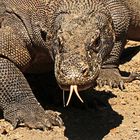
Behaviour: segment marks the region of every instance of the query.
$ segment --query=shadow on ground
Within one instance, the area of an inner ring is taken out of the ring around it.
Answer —
[[[85,103],[84,105],[80,103],[78,99],[75,97],[71,99],[73,99],[70,103],[69,107],[65,108],[63,106],[62,96],[62,92],[59,88],[54,77],[53,72],[48,74],[42,75],[26,75],[33,90],[37,98],[42,105],[45,109],[51,109],[57,111],[61,113],[61,116],[64,122],[65,130],[64,135],[70,140],[101,140],[113,129],[117,127],[122,123],[123,117],[123,116],[114,111],[109,103],[109,99],[112,98],[116,98],[116,97],[113,93],[104,91],[100,92],[92,89],[85,92],[81,93],[81,95]],[[137,47],[130,47],[124,50],[122,55],[121,58],[121,64],[128,62],[140,51],[140,46],[135,46]],[[2,113],[0,111],[0,118],[2,117]]]
[[[123,52],[120,59],[120,63],[123,64],[130,61],[136,54],[140,52],[140,46],[136,46],[134,47],[129,47],[123,50]]]
[[[61,114],[62,120],[63,118],[65,128],[66,128],[64,133],[66,137],[70,140],[102,140],[104,136],[108,134],[109,133],[111,129],[118,127],[122,122],[123,118],[123,116],[114,111],[108,101],[110,98],[114,98],[117,97],[113,94],[114,93],[102,91],[104,92],[98,92],[92,89],[89,90],[80,94],[83,99],[85,102],[85,104],[80,103],[80,102],[76,97],[72,97],[72,101],[70,103],[69,107],[64,108],[63,105],[62,96],[62,92],[55,81],[55,77],[49,76],[53,74],[48,74],[50,75],[33,75],[27,76],[33,90],[36,94],[36,96],[40,102],[41,102],[45,109],[47,108],[60,112]]]
[[[68,109],[64,111],[62,111],[62,117],[64,121],[66,129],[65,132],[65,136],[71,140],[102,140],[104,136],[108,134],[109,133],[111,129],[115,128],[121,124],[123,119],[123,117],[113,110],[107,100],[113,96],[109,93],[102,92],[94,94],[92,99],[90,95],[90,99],[94,101],[95,101],[96,99],[96,107],[98,103],[98,106],[98,107],[94,108],[90,106],[89,107],[88,109],[80,109],[76,107],[71,107]],[[101,102],[102,102],[104,101],[104,105],[100,103]],[[98,100],[96,97],[94,96],[98,96]],[[93,103],[94,104],[95,102],[93,102]],[[104,99],[103,98],[104,95]]]

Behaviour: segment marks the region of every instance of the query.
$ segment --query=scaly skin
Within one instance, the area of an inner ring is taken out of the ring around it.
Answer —
[[[139,14],[135,14],[139,11],[139,7],[136,5],[140,5],[140,2],[136,1],[132,2],[131,1],[105,0],[101,1],[89,0],[85,1],[81,0],[77,1],[58,1],[60,0],[52,1],[52,0],[48,2],[47,13],[49,19],[54,19],[48,21],[48,34],[47,43],[50,48],[50,52],[55,60],[55,72],[56,78],[61,88],[67,90],[69,89],[70,85],[77,85],[79,90],[82,90],[90,87],[95,81],[97,77],[97,85],[109,85],[112,87],[120,87],[122,90],[124,86],[124,82],[129,81],[136,79],[136,75],[132,74],[127,78],[121,76],[118,69],[120,56],[125,45],[128,34],[132,38],[128,33],[128,30],[135,26],[139,27]],[[109,71],[110,75],[107,75]],[[135,12],[131,11],[137,11]]]
[[[127,37],[130,36],[128,30],[135,26],[139,21],[138,17],[134,18],[136,14],[132,13],[132,9],[138,11],[136,0],[131,6],[130,1],[106,0],[101,1],[99,0],[87,0],[71,1],[49,0],[47,7],[47,12],[48,18],[53,20],[48,20],[47,27],[47,44],[49,47],[50,53],[55,61],[55,75],[58,83],[60,87],[64,90],[70,90],[70,94],[69,98],[70,100],[73,87],[75,87],[74,91],[77,95],[77,90],[84,90],[93,86],[96,80],[99,86],[109,85],[112,87],[119,87],[120,89],[124,89],[124,82],[130,82],[135,79],[140,79],[140,75],[131,73],[129,77],[122,77],[118,68],[120,56],[125,45]],[[130,7],[133,6],[133,8]]]
[[[5,119],[12,123],[15,129],[20,123],[24,123],[27,126],[31,128],[36,128],[45,130],[46,128],[50,128],[54,125],[62,126],[60,125],[64,124],[57,114],[52,111],[47,111],[46,114],[44,110],[41,106],[36,99],[29,86],[29,85],[21,71],[24,71],[29,64],[34,60],[34,52],[35,48],[40,46],[44,47],[44,42],[41,36],[41,31],[40,26],[44,24],[39,20],[44,20],[42,11],[45,6],[45,2],[36,0],[31,1],[21,0],[0,0],[0,20],[0,35],[0,107],[3,111]],[[36,17],[40,17],[40,19]]]
[[[120,74],[118,69],[119,63],[119,58],[126,42],[127,37],[132,38],[129,33],[134,27],[139,28],[140,24],[140,18],[139,8],[140,2],[137,0],[133,0],[133,2],[124,0],[66,0],[40,0],[0,0],[0,78],[0,106],[3,110],[5,119],[9,121],[16,127],[19,123],[24,122],[28,127],[35,128],[39,128],[43,129],[52,125],[62,125],[62,121],[55,113],[49,112],[46,114],[35,98],[22,72],[28,71],[28,66],[32,67],[32,63],[36,61],[36,57],[39,49],[41,48],[45,49],[44,53],[49,52],[53,59],[55,64],[55,74],[58,84],[64,90],[68,90],[71,86],[71,94],[74,90],[77,94],[77,90],[83,90],[92,87],[97,78],[97,83],[102,86],[106,84],[115,87],[123,87],[124,78]],[[125,81],[129,81],[135,79],[137,75],[133,75],[129,78],[125,78]],[[139,36],[135,36],[134,39],[139,39]]]
[[[116,0],[105,0],[106,7],[107,7],[110,12],[111,16],[112,17],[114,26],[115,34],[116,39],[115,40],[114,46],[107,60],[103,62],[103,69],[101,69],[100,74],[97,80],[97,83],[102,86],[108,84],[106,85],[110,85],[112,87],[118,87],[122,89],[124,88],[124,82],[129,82],[135,79],[139,79],[140,76],[136,74],[131,74],[130,77],[126,78],[121,76],[118,69],[120,56],[124,47],[126,43],[126,39],[136,40],[139,41],[140,39],[140,33],[139,35],[140,27],[140,1],[136,0],[133,1],[129,0],[118,1]],[[107,68],[108,66],[109,68],[109,69]],[[109,72],[109,76],[108,74]]]

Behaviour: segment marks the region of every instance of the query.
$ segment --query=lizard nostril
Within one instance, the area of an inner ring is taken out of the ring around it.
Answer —
[[[83,76],[87,76],[89,71],[89,68],[87,67],[85,67],[82,71]]]

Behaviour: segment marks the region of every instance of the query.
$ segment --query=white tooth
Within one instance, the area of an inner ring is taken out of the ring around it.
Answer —
[[[65,103],[65,91],[63,89],[63,106],[65,107],[66,106]]]
[[[84,103],[84,102],[80,96],[78,92],[77,85],[74,85],[73,88],[77,96],[82,103]]]
[[[69,96],[67,101],[66,106],[68,106],[72,96],[74,86],[72,84],[70,87],[70,91]]]

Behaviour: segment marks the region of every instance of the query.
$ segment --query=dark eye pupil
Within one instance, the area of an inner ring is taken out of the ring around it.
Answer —
[[[100,47],[100,41],[101,43],[100,37],[97,37],[95,40],[88,45],[86,46],[88,46],[87,49],[88,50],[92,50],[96,52],[98,52]]]
[[[94,43],[94,46],[97,47],[99,46],[100,42],[100,37],[96,38],[96,39]]]

